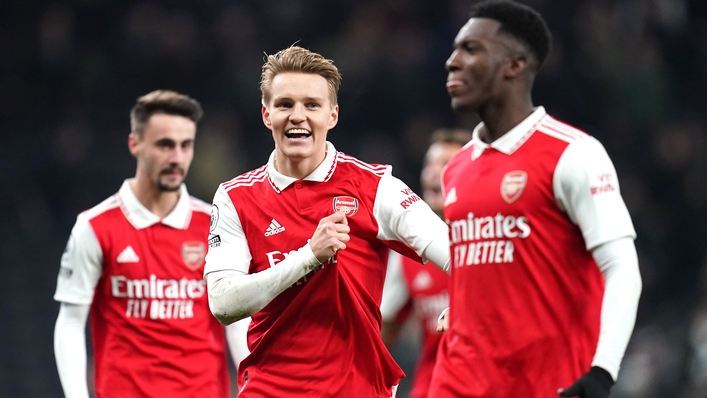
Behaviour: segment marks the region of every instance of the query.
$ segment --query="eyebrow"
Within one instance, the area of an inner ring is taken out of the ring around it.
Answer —
[[[326,99],[323,97],[318,97],[308,96],[303,99],[303,101],[307,102],[311,101],[320,102],[324,101]],[[275,97],[273,98],[273,102],[275,102],[287,100],[294,101],[294,99],[290,96],[283,96],[281,97]]]

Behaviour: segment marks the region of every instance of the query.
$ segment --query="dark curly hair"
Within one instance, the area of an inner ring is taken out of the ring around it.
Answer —
[[[471,8],[470,18],[484,18],[493,19],[501,24],[499,31],[509,34],[527,46],[535,57],[538,63],[537,68],[539,71],[545,61],[551,49],[551,34],[544,19],[537,11],[526,5],[521,4],[511,0],[487,0],[476,4]]]

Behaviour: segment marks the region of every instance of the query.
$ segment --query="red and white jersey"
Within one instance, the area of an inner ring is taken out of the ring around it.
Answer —
[[[228,397],[230,391],[226,357],[226,345],[223,326],[213,317],[209,309],[203,272],[209,224],[210,205],[188,195],[186,187],[182,186],[179,200],[173,211],[161,220],[144,207],[135,196],[127,179],[118,192],[97,206],[79,215],[62,259],[54,300],[74,304],[91,305],[90,318],[95,366],[95,388],[97,397]]]
[[[552,118],[540,107],[513,129],[489,145],[480,140],[477,127],[472,141],[449,162],[443,174],[445,198],[445,217],[450,228],[451,257],[450,328],[443,337],[431,389],[433,397],[510,397],[522,390],[524,396],[543,397],[556,396],[558,387],[570,385],[590,368],[597,346],[604,284],[602,275],[589,250],[621,237],[635,237],[633,225],[620,193],[615,169],[602,145],[587,134]]]
[[[423,264],[419,262],[392,252],[389,258],[388,267],[381,304],[381,312],[383,321],[404,321],[411,312],[416,318],[419,323],[422,336],[421,350],[416,367],[409,398],[427,398],[429,387],[436,359],[438,347],[442,335],[436,332],[438,318],[442,311],[449,306],[449,296],[448,291],[449,275],[437,267]]]
[[[446,240],[447,227],[417,195],[398,179],[392,176],[390,166],[367,164],[337,150],[328,142],[326,158],[310,175],[300,181],[275,171],[272,154],[268,164],[220,185],[215,195],[205,273],[222,270],[234,270],[246,273],[255,273],[274,267],[290,253],[307,244],[321,219],[337,211],[346,212],[351,238],[345,250],[339,252],[320,269],[307,275],[276,297],[260,311],[253,314],[248,336],[250,355],[241,362],[239,369],[240,397],[351,397],[390,398],[393,386],[404,376],[380,338],[381,316],[379,311],[389,249],[393,248],[414,257],[421,255],[428,244],[441,236]]]

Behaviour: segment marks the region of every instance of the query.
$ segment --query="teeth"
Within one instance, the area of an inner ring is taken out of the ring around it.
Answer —
[[[287,133],[289,135],[309,135],[310,133],[310,132],[304,129],[290,129],[292,130],[288,130]]]

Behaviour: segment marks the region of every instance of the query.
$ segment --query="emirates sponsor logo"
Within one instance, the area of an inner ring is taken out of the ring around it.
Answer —
[[[508,216],[498,213],[494,216],[475,217],[473,213],[468,213],[466,219],[447,221],[450,228],[450,239],[452,246],[452,264],[457,267],[484,264],[513,263],[514,259],[515,244],[511,239],[515,238],[526,239],[531,233],[528,217],[522,216]]]
[[[121,275],[113,275],[110,279],[112,297],[126,299],[126,307],[125,316],[129,318],[164,319],[188,319],[194,317],[194,300],[202,298],[206,292],[206,282],[202,279],[161,279],[152,274],[148,279],[131,279]]]
[[[358,199],[353,197],[347,196],[341,196],[333,198],[332,205],[334,211],[344,213],[348,217],[354,216],[357,212],[359,208],[359,203]]]
[[[502,198],[509,204],[517,200],[522,194],[527,183],[527,173],[523,171],[518,170],[512,171],[505,174],[502,180],[500,189]]]
[[[193,299],[202,297],[206,291],[206,282],[202,279],[191,279],[183,278],[178,280],[174,279],[159,279],[153,273],[149,278],[141,279],[130,279],[123,275],[115,275],[111,276],[111,291],[114,298],[142,298]]]
[[[469,212],[466,219],[455,220],[447,223],[450,227],[450,236],[452,244],[468,241],[484,239],[503,238],[525,238],[529,236],[531,231],[527,217],[523,216],[516,217],[510,215],[508,216],[498,213],[494,216],[489,216],[475,217],[474,213]]]

